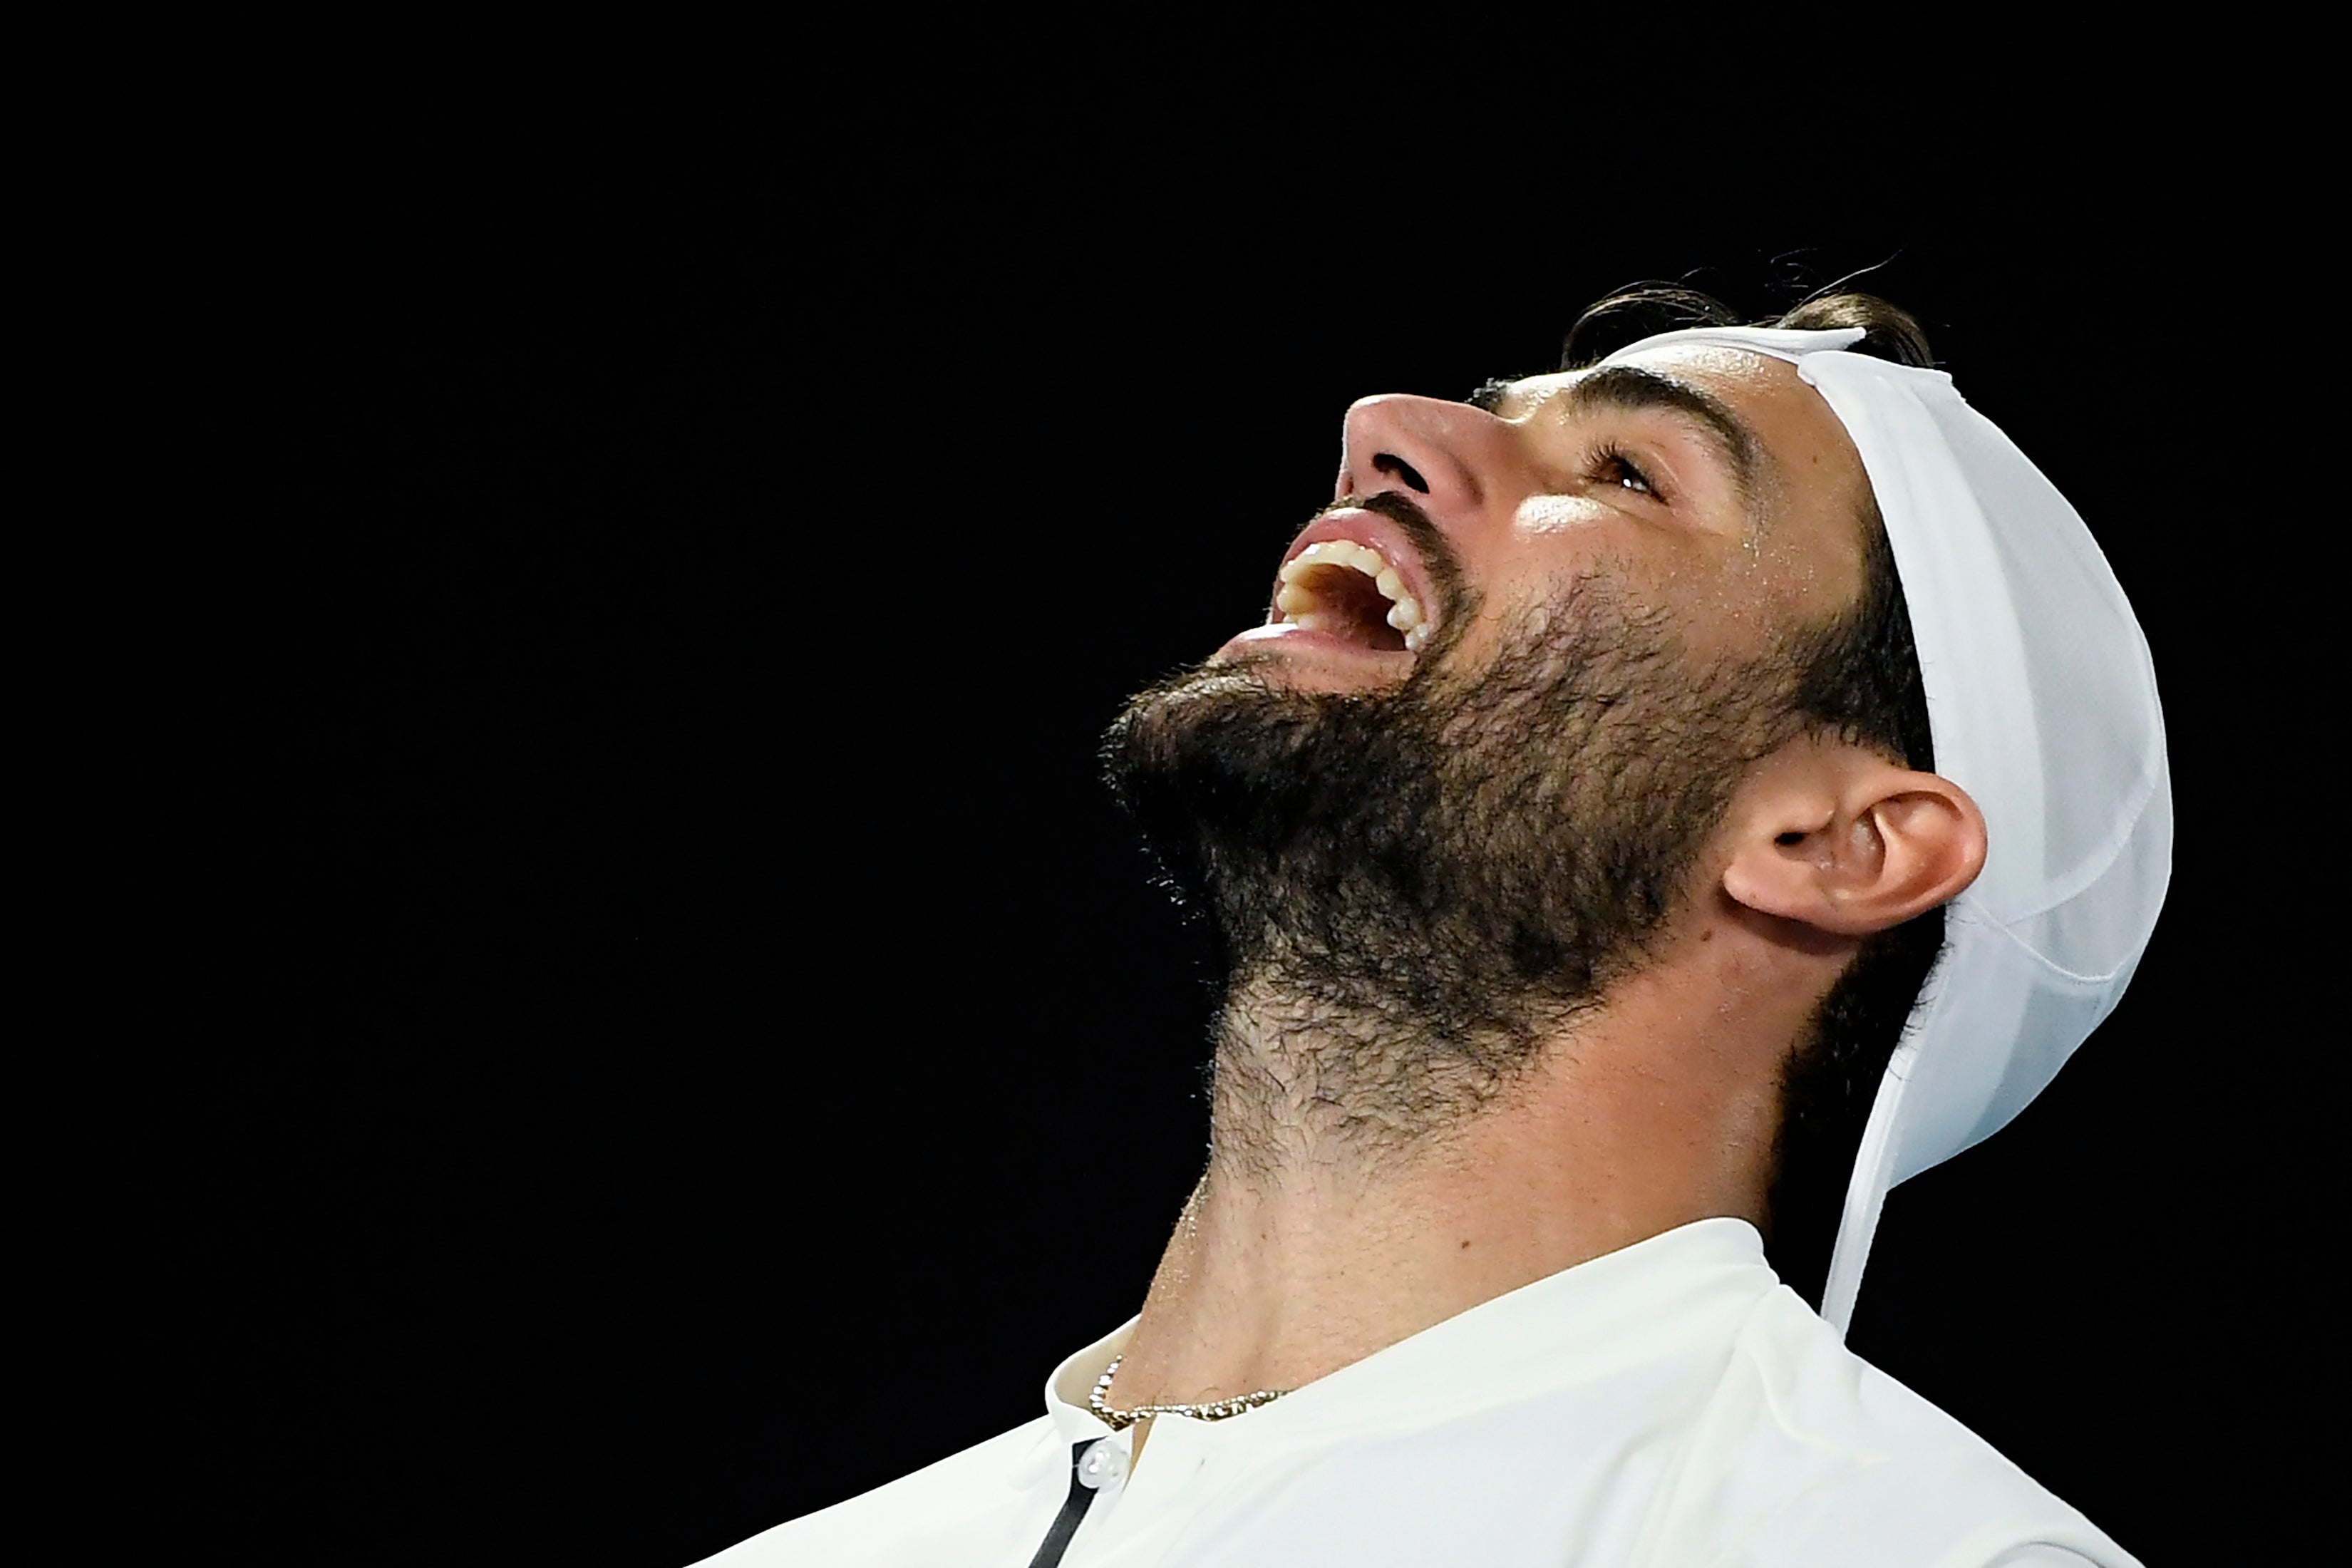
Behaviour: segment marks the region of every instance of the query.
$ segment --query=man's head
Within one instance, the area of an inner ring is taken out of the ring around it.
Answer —
[[[1580,1011],[1600,1005],[1692,911],[1727,908],[1790,942],[1823,948],[1818,1028],[1793,1038],[1783,1176],[1848,1163],[1866,1099],[1936,949],[1930,911],[1972,875],[1983,831],[1966,795],[1933,776],[1904,605],[1860,460],[1834,415],[1785,362],[1717,348],[1674,349],[1490,387],[1469,404],[1375,397],[1350,410],[1336,502],[1292,546],[1269,625],[1237,638],[1201,668],[1138,699],[1113,732],[1111,770],[1178,887],[1213,916],[1239,984],[1292,997],[1305,1025],[1351,1042],[1344,1061],[1320,1063],[1329,1091],[1362,1126],[1407,1138],[1486,1102]],[[1799,326],[1859,314],[1905,359],[1925,352],[1907,319],[1874,300],[1818,303]],[[1818,1132],[1843,1148],[1813,1158],[1801,1143]],[[1591,350],[1589,317],[1570,354]]]

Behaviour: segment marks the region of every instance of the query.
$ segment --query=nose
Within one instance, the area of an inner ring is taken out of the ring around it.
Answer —
[[[1508,459],[1507,448],[1511,426],[1471,405],[1403,395],[1384,395],[1358,401],[1349,411],[1343,426],[1343,452],[1334,499],[1404,490],[1433,516],[1466,513],[1481,507]]]

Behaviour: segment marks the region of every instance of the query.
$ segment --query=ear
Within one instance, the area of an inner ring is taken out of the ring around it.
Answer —
[[[1908,770],[1855,746],[1802,742],[1795,751],[1763,763],[1736,803],[1730,824],[1735,835],[1721,886],[1729,898],[1753,910],[1841,936],[1859,938],[1882,931],[1950,900],[1973,882],[1984,864],[1987,838],[1982,814],[1965,791],[1939,775]]]

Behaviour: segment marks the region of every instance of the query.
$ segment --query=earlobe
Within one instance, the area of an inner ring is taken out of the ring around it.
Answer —
[[[1890,928],[1953,899],[1973,881],[1985,862],[1986,831],[1981,813],[1965,790],[1938,775],[1906,770],[1878,758],[1865,758],[1839,775],[1766,795],[1740,822],[1739,835],[1721,882],[1727,895],[1748,908],[1841,936],[1860,937]]]

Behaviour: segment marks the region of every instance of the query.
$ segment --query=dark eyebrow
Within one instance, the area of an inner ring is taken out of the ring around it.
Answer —
[[[1609,364],[1594,370],[1571,383],[1558,395],[1570,412],[1663,410],[1683,415],[1702,426],[1727,465],[1743,506],[1751,501],[1755,476],[1762,462],[1762,447],[1749,428],[1719,398],[1687,384],[1632,364]],[[1491,381],[1473,395],[1472,403],[1493,413],[1507,400],[1507,388]]]

